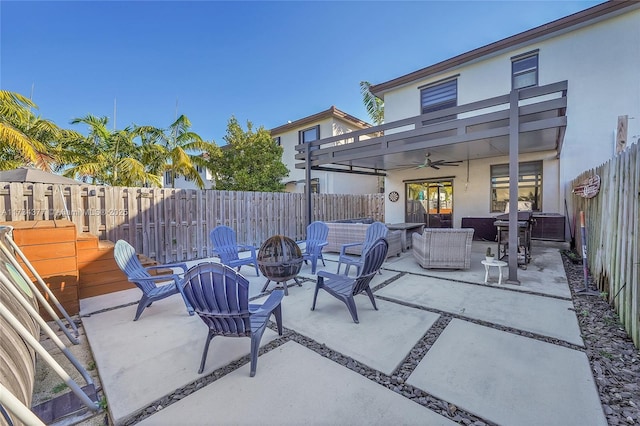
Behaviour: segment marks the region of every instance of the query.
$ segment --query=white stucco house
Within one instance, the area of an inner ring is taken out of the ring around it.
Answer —
[[[163,174],[162,179],[163,187],[168,188],[173,187],[183,189],[199,189],[194,181],[183,176],[174,176],[168,171]],[[214,182],[213,176],[210,170],[201,166],[195,166],[204,183],[204,189],[211,189]]]
[[[296,145],[308,143],[332,136],[342,135],[354,131],[368,129],[371,125],[332,106],[328,109],[318,113],[286,123],[270,130],[272,136],[278,145],[283,146],[283,153],[282,160],[290,172],[289,176],[282,181],[286,184],[286,191],[301,193],[305,192],[305,171],[295,167]],[[361,175],[340,173],[317,168],[311,172],[311,183],[312,193],[347,194],[368,194],[380,192],[381,178],[367,174]]]
[[[521,244],[518,209],[532,209],[534,218],[533,238],[564,240],[569,236],[564,204],[572,205],[571,181],[582,172],[606,162],[615,155],[617,149],[639,142],[640,127],[640,1],[608,1],[590,8],[373,86],[370,90],[385,102],[385,124],[349,133],[349,140],[342,136],[324,137],[310,145],[297,145],[296,167],[305,170],[349,170],[385,177],[385,221],[390,222],[424,222],[431,227],[472,227],[476,229],[475,237],[494,241],[497,227],[492,226],[493,235],[483,236],[498,215],[508,209],[508,254],[510,279],[517,281],[518,256]]]
[[[298,145],[297,164],[298,169],[352,169],[384,177],[386,198],[385,217],[386,222],[410,222],[437,219],[438,226],[460,227],[466,218],[493,217],[505,211],[510,199],[509,181],[518,180],[517,201],[539,215],[557,215],[562,225],[566,202],[571,203],[570,182],[580,173],[603,163],[615,155],[616,140],[623,146],[638,142],[640,131],[640,2],[610,1],[582,11],[373,86],[370,90],[385,103],[385,124],[351,133],[350,140],[322,135],[307,159],[303,145]]]

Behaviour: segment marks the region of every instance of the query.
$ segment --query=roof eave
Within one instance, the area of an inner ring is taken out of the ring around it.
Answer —
[[[368,123],[342,111],[334,106],[332,106],[328,109],[320,112],[277,127],[270,130],[271,135],[281,134],[287,131],[306,125],[318,122],[318,121],[329,118],[337,118],[351,123],[357,127],[363,129],[371,127],[371,124]]]

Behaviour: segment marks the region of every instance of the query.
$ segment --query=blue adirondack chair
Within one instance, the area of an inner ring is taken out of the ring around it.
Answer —
[[[214,247],[213,254],[219,256],[222,263],[232,268],[236,268],[239,272],[242,265],[254,265],[257,277],[259,272],[256,254],[256,247],[249,245],[237,244],[236,235],[235,231],[231,228],[223,225],[219,225],[210,232],[210,238]],[[249,250],[252,254],[248,257],[239,257],[240,250]]]
[[[315,221],[307,226],[307,234],[306,240],[296,241],[297,244],[304,244],[303,258],[306,264],[310,260],[312,268],[312,274],[316,274],[316,268],[318,259],[322,260],[323,265],[326,266],[322,253],[322,248],[328,244],[327,238],[328,238],[329,227],[323,222],[319,221]]]
[[[228,266],[212,262],[206,262],[195,266],[188,270],[185,276],[184,292],[189,303],[193,306],[196,313],[209,328],[198,374],[204,371],[210,341],[216,336],[239,337],[251,337],[251,365],[250,376],[254,377],[256,370],[258,353],[260,342],[270,316],[274,314],[279,335],[282,335],[281,301],[284,296],[283,290],[274,290],[262,305],[250,304],[248,295],[249,283],[246,278]]]
[[[335,274],[324,271],[320,271],[317,275],[317,279],[311,311],[315,309],[318,292],[321,288],[345,303],[355,323],[359,323],[354,297],[362,292],[367,294],[375,310],[378,310],[370,285],[372,278],[376,275],[386,258],[388,250],[388,243],[383,237],[376,241],[362,254],[363,262],[361,270],[357,277],[353,278],[345,275]]]
[[[134,321],[137,321],[144,309],[150,306],[154,302],[163,299],[172,295],[180,293],[185,301],[189,315],[193,315],[193,311],[184,297],[182,289],[182,276],[187,270],[186,264],[182,263],[159,265],[144,267],[140,262],[134,249],[130,244],[123,240],[118,240],[115,245],[114,250],[114,256],[117,264],[127,277],[128,281],[133,283],[142,291],[143,295],[139,302],[134,319]],[[148,272],[155,269],[167,269],[169,268],[178,268],[182,270],[180,273],[164,274],[160,275],[152,275]],[[159,285],[155,283],[166,283]]]
[[[344,262],[346,266],[345,271],[345,275],[348,275],[350,266],[355,266],[357,270],[357,274],[359,274],[363,262],[361,257],[357,256],[351,256],[346,254],[346,249],[362,245],[362,249],[361,253],[363,253],[369,249],[379,238],[386,238],[388,231],[388,229],[384,223],[378,222],[373,222],[367,229],[365,236],[365,241],[352,243],[342,245],[338,265],[337,272],[339,275],[341,266]]]

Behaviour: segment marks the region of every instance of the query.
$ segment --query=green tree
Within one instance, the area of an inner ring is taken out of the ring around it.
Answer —
[[[360,81],[360,89],[364,105],[366,109],[369,116],[375,125],[380,125],[384,123],[384,104],[382,100],[374,95],[370,90],[371,84],[367,81]]]
[[[72,120],[71,124],[86,124],[89,128],[89,134],[70,143],[71,154],[69,155],[70,167],[64,171],[64,175],[73,178],[78,177],[96,184],[106,184],[114,186],[145,186],[150,185],[159,186],[161,182],[160,176],[149,170],[141,160],[141,152],[134,141],[136,135],[130,127],[120,130],[108,130],[108,117],[98,117],[91,115]]]
[[[227,144],[220,149],[215,155],[210,158],[209,167],[214,173],[215,179],[215,188],[219,190],[250,191],[279,192],[284,191],[284,184],[280,181],[288,175],[288,170],[282,162],[283,149],[275,143],[269,131],[260,126],[255,132],[251,122],[247,120],[247,128],[245,132],[234,116],[229,119],[226,134],[224,138]]]
[[[196,133],[191,131],[191,122],[185,115],[181,115],[165,130],[149,126],[135,126],[133,132],[140,140],[141,155],[144,162],[153,171],[158,174],[169,171],[172,177],[172,186],[175,186],[175,177],[182,176],[194,181],[199,188],[204,188],[204,182],[198,171],[196,166],[207,167],[208,163],[207,159],[219,149],[215,144],[205,141]]]
[[[37,109],[37,105],[27,98],[17,93],[0,90],[0,169],[4,170],[26,165],[34,166],[49,171],[53,167],[59,166],[61,162],[60,156],[64,153],[60,150],[59,142],[64,139],[76,137],[75,132],[59,128],[52,122],[42,118],[33,113],[32,109]]]

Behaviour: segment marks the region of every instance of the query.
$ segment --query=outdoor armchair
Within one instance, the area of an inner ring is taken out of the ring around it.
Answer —
[[[281,301],[284,296],[283,290],[274,290],[262,305],[249,304],[249,283],[246,278],[228,266],[212,262],[205,262],[191,268],[186,272],[184,290],[186,298],[193,307],[196,313],[209,328],[198,373],[203,373],[210,342],[215,336],[238,337],[251,337],[251,363],[250,376],[254,377],[256,370],[258,353],[260,342],[270,316],[274,314],[279,335],[282,335]]]
[[[144,309],[150,306],[154,302],[165,298],[175,294],[180,293],[185,301],[190,316],[194,314],[184,295],[182,288],[182,276],[187,270],[186,264],[182,263],[158,265],[148,267],[144,267],[140,262],[134,248],[127,242],[123,240],[118,240],[115,245],[114,250],[114,257],[120,269],[124,272],[127,277],[128,281],[133,283],[142,291],[143,295],[139,302],[134,319],[134,321],[137,321]],[[148,272],[157,269],[167,269],[169,268],[179,268],[182,272],[169,274],[153,275]],[[164,283],[166,284],[157,285],[156,283]]]
[[[412,236],[412,248],[413,256],[422,268],[469,269],[471,262],[471,249],[474,231],[474,228],[425,228],[422,234],[414,233]]]
[[[256,256],[256,247],[251,245],[238,244],[236,238],[236,232],[231,228],[223,225],[219,225],[210,232],[210,238],[214,247],[213,254],[219,256],[222,263],[232,268],[236,268],[239,272],[242,265],[252,265],[255,267],[256,275],[259,276],[258,262]],[[250,256],[246,257],[239,257],[239,251],[250,251]]]
[[[350,266],[355,266],[357,270],[357,274],[359,274],[363,262],[361,256],[352,256],[345,254],[348,248],[362,245],[362,255],[380,238],[387,238],[388,229],[384,223],[378,222],[374,222],[367,228],[364,241],[345,244],[342,245],[339,257],[337,272],[339,275],[341,266],[344,262],[345,266],[345,275],[348,275]]]
[[[315,274],[318,259],[322,260],[323,265],[326,266],[322,253],[322,249],[328,244],[327,237],[328,239],[329,227],[324,222],[316,221],[307,226],[307,240],[296,241],[297,244],[305,243],[303,254],[303,258],[305,262],[311,261],[312,270],[311,273]]]
[[[354,297],[362,292],[367,294],[375,310],[378,309],[370,286],[370,282],[377,273],[386,258],[388,249],[388,242],[383,238],[378,238],[362,255],[363,260],[360,272],[357,277],[353,278],[343,275],[320,271],[317,275],[317,279],[311,311],[315,310],[317,296],[320,289],[323,289],[333,296],[345,303],[355,323],[359,323]]]

